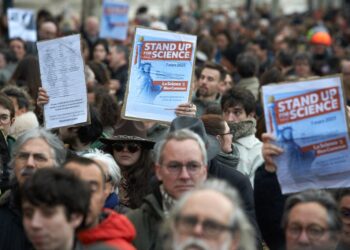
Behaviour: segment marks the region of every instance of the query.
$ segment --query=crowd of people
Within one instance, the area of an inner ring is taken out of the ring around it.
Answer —
[[[59,128],[49,131],[44,129],[43,106],[49,102],[50,97],[41,84],[36,44],[17,38],[9,39],[5,15],[0,26],[0,135],[1,176],[0,181],[0,249],[13,250],[70,250],[87,249],[154,250],[217,249],[244,250],[263,249],[278,250],[282,249],[293,250],[299,249],[340,250],[350,249],[350,189],[324,190],[310,190],[283,196],[277,178],[274,157],[284,151],[274,144],[272,135],[267,133],[260,95],[262,85],[310,79],[342,72],[345,97],[350,104],[350,16],[343,9],[324,9],[284,16],[272,16],[267,8],[199,11],[194,0],[187,9],[180,5],[171,16],[153,17],[147,5],[138,8],[134,19],[129,22],[128,36],[125,41],[99,38],[99,18],[90,15],[80,24],[76,16],[63,15],[55,16],[45,9],[37,13],[37,27],[38,41],[48,40],[75,33],[81,33],[82,54],[84,62],[90,114],[90,124]],[[192,96],[190,101],[179,105],[174,111],[177,117],[169,124],[152,121],[138,121],[126,120],[121,117],[124,96],[127,90],[128,68],[134,29],[136,25],[197,35],[196,61],[192,83]]]

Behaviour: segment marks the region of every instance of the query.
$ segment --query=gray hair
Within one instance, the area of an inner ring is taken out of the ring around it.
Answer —
[[[96,149],[90,149],[88,152],[83,154],[83,157],[89,158],[95,160],[99,160],[106,164],[108,168],[108,172],[111,178],[111,182],[113,186],[114,188],[115,186],[115,192],[118,192],[118,188],[121,178],[121,171],[119,167],[113,157],[113,156],[100,150]]]
[[[16,156],[19,152],[23,145],[24,144],[28,141],[32,139],[43,139],[50,147],[52,151],[54,159],[54,163],[53,167],[60,167],[65,162],[66,158],[66,150],[65,150],[63,142],[54,134],[48,131],[43,128],[35,128],[26,131],[20,135],[17,139],[12,151],[10,165],[14,170],[14,164]]]
[[[241,200],[239,195],[237,191],[232,187],[224,181],[217,179],[210,179],[201,184],[192,190],[183,195],[175,205],[172,210],[170,214],[168,223],[170,223],[170,227],[174,230],[175,217],[179,216],[184,206],[192,195],[197,192],[207,190],[212,190],[217,192],[225,196],[231,203],[234,208],[234,211],[231,216],[230,222],[236,229],[235,233],[238,233],[239,243],[238,249],[243,250],[254,250],[256,246],[255,241],[255,233],[243,210],[241,206]]]
[[[330,193],[324,190],[309,190],[290,196],[287,200],[285,205],[284,212],[282,219],[282,225],[285,230],[288,223],[289,217],[290,211],[291,213],[292,208],[299,204],[314,202],[324,207],[327,211],[328,219],[327,217],[328,226],[333,235],[334,236],[340,232],[342,228],[342,223],[337,204],[334,199]]]
[[[167,143],[171,140],[181,141],[188,140],[193,140],[197,143],[200,148],[203,157],[203,161],[206,165],[207,163],[207,153],[206,149],[205,144],[199,135],[195,133],[188,129],[181,129],[168,134],[165,139],[162,140],[157,143],[156,144],[154,149],[155,153],[155,163],[157,164],[161,164],[163,160],[163,158],[162,154],[165,147]]]

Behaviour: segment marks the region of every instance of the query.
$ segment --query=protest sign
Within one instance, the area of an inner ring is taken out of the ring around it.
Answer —
[[[277,175],[283,193],[296,192],[312,188],[337,188],[350,186],[350,162],[349,133],[342,84],[340,76],[329,77],[291,83],[263,86],[262,91],[267,132],[272,133],[276,138],[276,144],[285,151],[281,155],[275,158],[275,162],[278,168]]]
[[[142,28],[138,27],[136,29],[131,60],[130,64],[128,84],[122,114],[126,119],[151,120],[167,122],[171,122],[175,117],[175,109],[178,105],[189,101],[191,92],[191,82],[194,66],[194,62],[196,43],[196,36],[165,31]]]
[[[128,16],[129,4],[123,2],[112,0],[103,0],[102,12],[100,30],[100,38],[110,38],[118,40],[125,40],[127,36],[128,24]]]
[[[83,59],[81,54],[80,39],[80,35],[72,35],[64,37],[45,41],[37,43],[40,71],[40,75],[43,88],[45,88],[50,98],[48,104],[44,105],[45,128],[49,129],[85,123],[89,122],[89,118],[86,83],[85,79]]]
[[[34,11],[29,9],[8,8],[7,12],[9,32],[9,38],[17,38],[17,37],[21,38],[25,41],[31,41],[33,42],[37,40],[36,24]]]

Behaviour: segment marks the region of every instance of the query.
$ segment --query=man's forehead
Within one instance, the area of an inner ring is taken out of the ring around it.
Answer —
[[[189,139],[178,140],[174,139],[167,141],[164,147],[162,154],[163,159],[169,158],[176,158],[176,160],[182,160],[182,159],[179,154],[176,154],[181,147],[181,149],[188,148],[189,150],[198,149],[200,153],[201,154],[195,154],[193,155],[193,159],[201,158],[202,159],[203,157],[202,152],[199,145],[197,141],[191,138],[187,138]]]
[[[189,214],[198,212],[202,211],[208,216],[213,216],[218,219],[225,218],[232,214],[235,209],[233,204],[226,196],[221,193],[214,190],[208,190],[200,190],[195,192],[191,194],[187,201],[184,205],[182,211],[183,214]]]
[[[201,73],[203,75],[207,75],[219,77],[220,76],[220,72],[219,70],[206,67],[206,68],[203,69]]]
[[[40,138],[33,138],[28,140],[20,146],[20,151],[23,151],[35,153],[46,153],[50,154],[52,153],[52,149],[50,146],[44,139]]]
[[[241,104],[237,104],[233,106],[229,106],[224,109],[230,111],[238,110],[242,110],[243,109],[243,105]]]
[[[0,103],[0,114],[10,114],[10,110],[6,108],[2,105]]]

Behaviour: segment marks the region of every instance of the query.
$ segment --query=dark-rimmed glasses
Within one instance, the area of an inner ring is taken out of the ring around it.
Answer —
[[[299,238],[304,229],[307,235],[310,240],[315,241],[321,238],[325,233],[329,231],[329,230],[320,226],[316,225],[310,225],[305,228],[300,225],[289,225],[286,230],[288,235],[293,238],[295,239]]]

